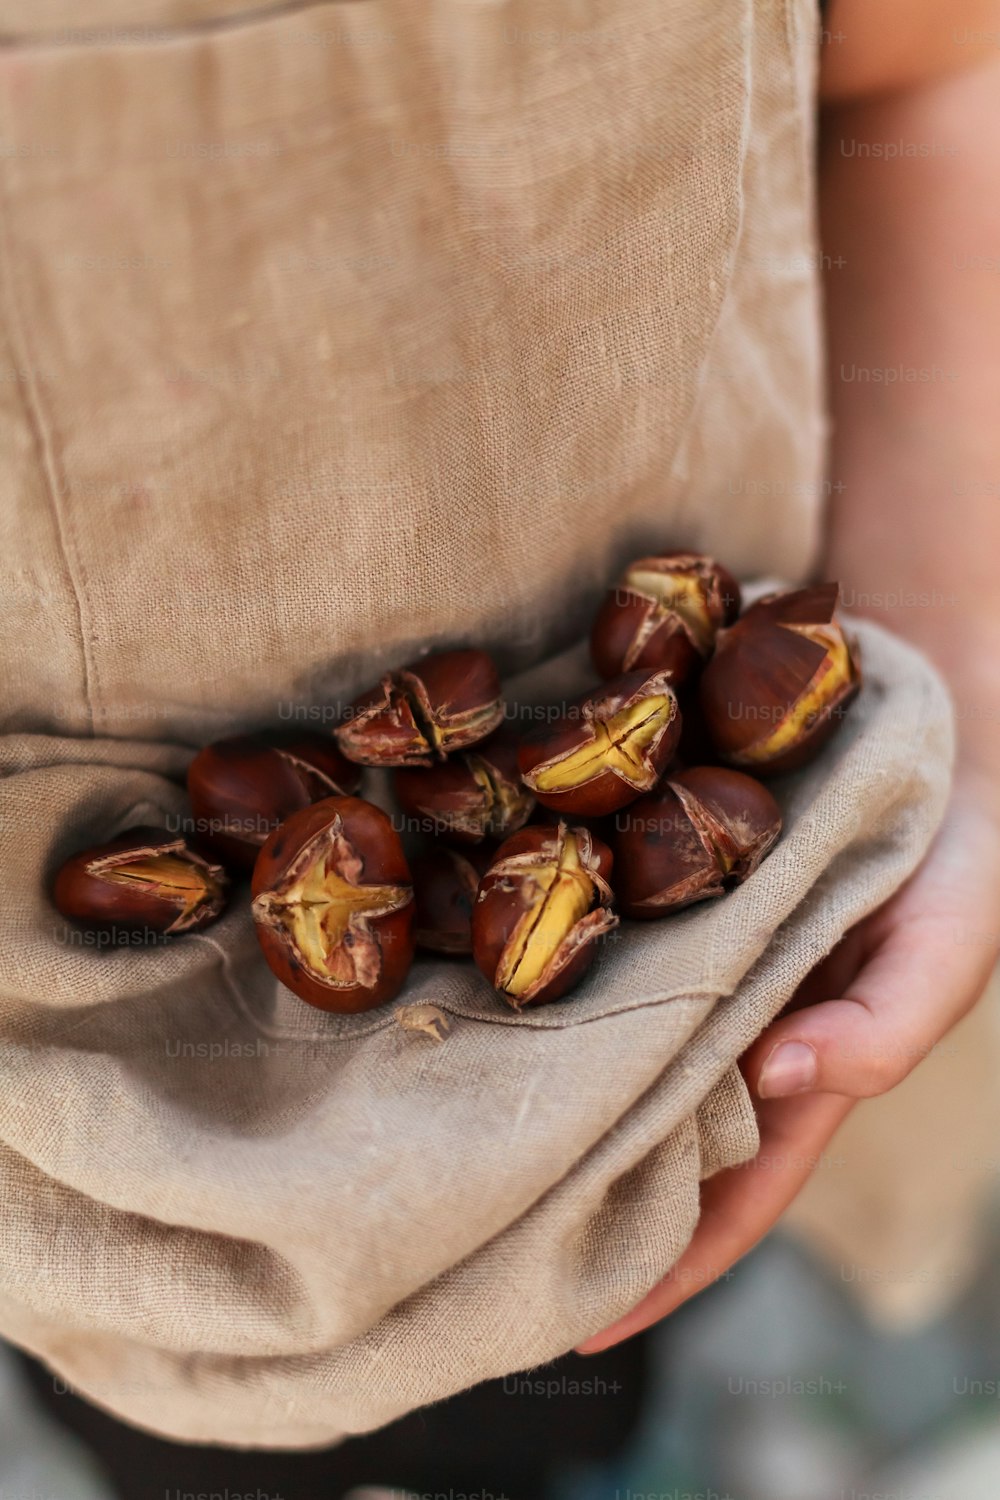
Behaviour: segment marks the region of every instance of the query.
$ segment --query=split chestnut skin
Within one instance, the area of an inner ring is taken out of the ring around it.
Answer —
[[[350,1013],[363,1012],[388,1002],[398,994],[408,974],[414,954],[414,904],[411,877],[401,843],[385,812],[360,798],[344,797],[323,800],[289,818],[268,840],[257,859],[252,884],[254,922],[264,955],[276,976],[300,998],[321,1010]]]
[[[224,870],[190,848],[183,838],[159,828],[141,826],[126,831],[107,843],[78,852],[63,864],[56,877],[53,890],[54,903],[62,915],[97,929],[131,931],[146,929],[167,935],[179,935],[200,930],[216,920],[225,907],[229,880]]]
[[[361,770],[341,755],[332,737],[304,732],[240,736],[217,741],[200,750],[188,767],[187,784],[198,836],[224,863],[236,869],[250,871],[267,837],[291,814],[330,796],[355,794],[360,784]]]
[[[609,882],[613,861],[610,849],[586,828],[559,823],[555,826],[529,826],[502,844],[482,881],[472,915],[473,954],[480,971],[514,1010],[560,999],[581,980],[596,956],[599,940],[619,923],[611,908],[612,894]]]
[[[616,902],[624,915],[633,920],[653,920],[699,901],[723,895],[750,877],[777,841],[782,827],[781,810],[768,788],[746,774],[722,766],[692,767],[669,778],[652,794],[633,803],[615,817]]]

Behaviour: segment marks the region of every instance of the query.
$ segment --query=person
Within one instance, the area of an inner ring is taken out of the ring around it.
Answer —
[[[8,644],[13,715],[36,733],[116,731],[145,691],[191,741],[292,681],[284,655],[307,654],[317,615],[299,602],[322,596],[343,634],[341,665],[376,637],[393,646],[463,610],[476,629],[496,628],[511,664],[555,645],[608,556],[657,524],[675,544],[710,541],[744,574],[763,567],[849,579],[849,603],[922,647],[949,680],[959,709],[960,749],[949,816],[924,866],[903,890],[850,934],[743,1062],[761,1120],[761,1162],[704,1184],[700,1225],[676,1273],[581,1350],[596,1354],[644,1330],[729,1267],[777,1223],[856,1101],[889,1091],[977,1002],[1000,949],[1000,711],[992,653],[1000,619],[995,583],[999,289],[993,245],[1000,192],[1000,5],[994,0],[830,0],[823,23],[820,188],[832,437],[827,486],[802,498],[794,484],[823,463],[811,316],[814,267],[792,263],[792,249],[808,245],[813,97],[801,41],[813,0],[756,5],[749,37],[722,37],[730,21],[686,0],[602,0],[512,12],[501,43],[480,41],[491,6],[427,7],[447,28],[387,6],[366,44],[357,30],[324,74],[294,17],[310,6],[167,5],[161,13],[184,34],[212,31],[196,67],[205,134],[216,119],[279,120],[303,73],[311,90],[285,140],[185,141],[173,147],[160,190],[143,133],[187,76],[173,48],[57,56],[32,34],[1,57],[30,120],[57,97],[66,123],[42,152],[9,164],[11,241],[56,250],[62,211],[99,247],[105,222],[150,250],[97,308],[79,251],[66,251],[46,283],[30,254],[17,261],[15,331],[41,341],[60,371],[86,375],[77,411],[46,418],[59,387],[44,367],[25,380],[18,453],[39,453],[72,586],[58,625],[80,639],[71,663],[52,666],[30,632]],[[99,1452],[127,1446],[131,1473],[204,1491],[209,1455],[165,1456],[158,1441],[62,1402]],[[528,169],[499,141],[490,160],[449,134],[449,109],[546,136],[550,155]],[[362,1457],[268,1459],[270,1483],[306,1471],[317,1486],[387,1478],[373,1438]],[[604,94],[600,62],[637,22],[659,26],[663,60],[644,50],[641,87]],[[108,506],[108,476],[126,475],[123,507],[103,531],[105,579],[61,504],[69,492]],[[403,111],[422,69],[379,76],[392,32],[420,37],[422,67],[441,66],[456,90]],[[271,306],[280,268],[259,247],[280,248],[295,226],[298,271],[357,293],[360,315],[315,286]],[[328,123],[374,131],[398,111],[449,139],[392,137],[393,184],[367,138],[344,145]],[[742,506],[721,485],[763,451],[784,485],[764,504]],[[180,522],[198,536],[199,580],[238,579],[246,611],[226,616],[206,589],[188,587]],[[205,370],[175,369],[167,400],[147,369],[175,339]],[[717,185],[690,143],[711,138],[721,119],[732,138]],[[682,150],[641,136],[648,104],[687,132]],[[432,1431],[437,1476],[476,1393]],[[121,178],[95,186],[86,152],[100,147],[125,164]],[[228,351],[249,325],[265,352],[248,375]],[[708,360],[709,330],[737,367],[697,389]],[[583,235],[602,229],[588,250],[549,256],[548,234]],[[249,490],[267,510],[266,543],[242,530]],[[335,142],[310,178],[290,157],[316,150],[325,129]],[[706,275],[671,240],[701,236]],[[635,133],[630,151],[612,149],[619,114]],[[704,50],[672,52],[673,20]],[[281,629],[260,598],[289,602]],[[815,550],[820,493],[827,499],[823,548]],[[516,262],[518,242],[530,232],[535,261]],[[264,51],[272,16],[285,50]],[[149,558],[155,558],[157,615],[149,604]],[[363,253],[355,219],[382,247]],[[788,258],[772,257],[765,229],[780,237]],[[405,1440],[390,1462],[419,1464]],[[236,1459],[214,1467],[236,1489]],[[670,360],[696,343],[696,368]],[[984,937],[956,945],[956,924]],[[642,387],[647,366],[672,378]],[[653,271],[633,251],[640,230]],[[452,45],[464,69],[447,73]]]
[[[994,254],[997,190],[1000,186],[1000,5],[832,1],[823,41],[820,181],[833,440],[827,538],[820,573],[850,580],[855,607],[916,644],[938,664],[956,699],[959,728],[958,757],[949,815],[922,869],[888,904],[854,929],[810,978],[796,1004],[752,1047],[743,1065],[758,1102],[763,1166],[719,1175],[704,1186],[700,1227],[675,1272],[622,1320],[581,1347],[594,1352],[651,1325],[728,1268],[776,1224],[856,1101],[886,1093],[900,1083],[981,998],[1000,949],[1000,679],[992,654],[1000,632],[1000,596],[991,559],[1000,530],[996,500],[1000,453],[990,413],[1000,396],[995,334],[1000,324],[1000,283]]]

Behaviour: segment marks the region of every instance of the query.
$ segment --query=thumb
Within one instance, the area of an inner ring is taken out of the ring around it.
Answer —
[[[901,1082],[975,1002],[988,978],[990,966],[981,952],[960,948],[951,924],[910,920],[889,927],[879,944],[841,996],[782,1016],[758,1041],[743,1060],[746,1077],[760,1098],[780,1098],[807,1092],[829,1092],[857,1099],[883,1094]]]

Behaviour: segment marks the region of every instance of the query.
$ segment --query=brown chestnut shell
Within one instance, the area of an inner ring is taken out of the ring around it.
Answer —
[[[758,777],[797,769],[812,760],[842,722],[844,714],[862,686],[858,648],[835,619],[840,586],[832,582],[769,595],[756,603],[733,625],[719,634],[714,655],[702,675],[698,698],[714,746],[723,760]]]
[[[596,617],[591,635],[591,656],[599,675],[609,678],[637,669],[668,671],[675,686],[689,678],[712,652],[716,631],[737,617],[740,605],[740,587],[728,569],[704,553],[672,552],[633,560],[607,595]]]
[[[216,920],[226,905],[228,878],[224,870],[190,848],[185,839],[160,828],[141,826],[126,831],[108,842],[81,851],[62,864],[53,883],[53,900],[62,916],[96,927],[132,931],[144,929],[172,936],[199,930]]]
[[[754,872],[780,836],[783,821],[780,809],[771,792],[756,779],[728,767],[692,767],[668,779],[656,792],[633,803],[618,815],[614,840],[617,902],[624,916],[638,920],[653,920],[701,900],[717,897],[741,884]]]
[[[415,939],[419,949],[448,956],[470,956],[472,952],[472,914],[480,883],[492,860],[492,852],[480,846],[458,849],[443,843],[439,843],[414,858],[412,865],[415,906]]]
[[[393,776],[394,793],[404,814],[423,828],[456,843],[473,844],[506,838],[529,821],[535,806],[535,797],[522,783],[518,769],[518,741],[509,731],[501,731],[486,742],[428,769],[399,769]]]
[[[353,797],[337,797],[315,803],[288,818],[266,842],[257,859],[252,883],[253,913],[258,939],[274,975],[300,998],[321,1010],[354,1013],[370,1010],[396,997],[405,981],[413,959],[414,902],[410,872],[401,843],[386,814],[369,802]]]
[[[481,650],[465,649],[432,654],[384,676],[379,685],[353,701],[346,721],[334,731],[342,753],[356,763],[375,766],[430,766],[450,754],[484,740],[502,723],[504,708],[499,677],[490,656]]]
[[[242,870],[251,870],[265,841],[284,819],[312,803],[336,795],[354,795],[360,784],[361,771],[341,754],[331,736],[295,731],[231,737],[211,743],[196,754],[188,769],[187,784],[197,838],[225,862]]]

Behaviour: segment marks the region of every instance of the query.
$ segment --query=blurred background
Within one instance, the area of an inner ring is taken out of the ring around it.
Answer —
[[[89,1407],[39,1366],[0,1346],[0,1500],[246,1500],[343,1500],[653,1500],[996,1500],[1000,1486],[1000,1160],[996,1081],[969,1080],[963,1120],[930,1118],[908,1082],[886,1098],[861,1105],[822,1159],[793,1217],[728,1276],[645,1337],[597,1359],[569,1358],[413,1415],[385,1435],[336,1450],[338,1458],[236,1455],[222,1450],[191,1450],[145,1438]],[[942,1098],[956,1099],[947,1075],[967,1049],[945,1043],[922,1067],[940,1073]],[[996,985],[966,1028],[1000,1025]],[[470,1469],[464,1455],[489,1441],[495,1449],[491,1472]],[[919,1206],[928,1194],[947,1207],[932,1235]],[[919,1232],[907,1232],[907,1203]]]

